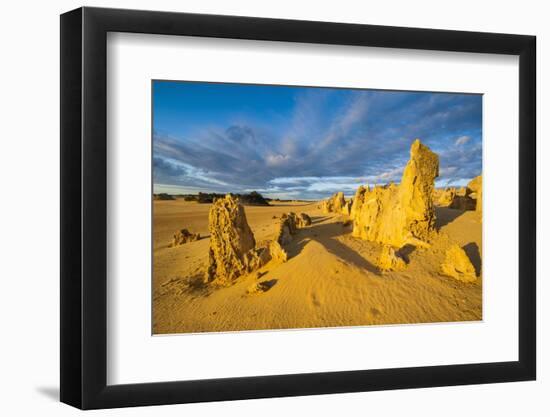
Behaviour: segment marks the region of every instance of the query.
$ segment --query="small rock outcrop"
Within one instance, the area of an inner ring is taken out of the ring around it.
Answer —
[[[293,212],[286,214],[286,213],[282,215],[280,220],[278,232],[276,234],[275,240],[282,245],[286,245],[292,241],[292,237],[296,232],[297,227],[296,224],[296,216]]]
[[[453,199],[453,200],[449,206],[449,208],[466,211],[467,210],[475,210],[476,208],[476,200],[473,199],[468,196],[464,196],[456,195]]]
[[[456,196],[456,190],[453,188],[446,188],[446,189],[440,192],[437,202],[438,205],[442,207],[448,207],[452,204],[454,199]]]
[[[482,213],[482,175],[474,178],[468,183],[467,187],[471,192],[470,196],[475,199],[476,203],[475,210]]]
[[[337,192],[327,200],[323,201],[321,206],[323,211],[325,214],[334,213],[339,213],[337,214],[343,213],[344,208],[346,205],[346,201],[343,192]]]
[[[306,227],[311,225],[312,223],[310,216],[305,213],[300,213],[297,217],[297,227],[300,228]]]
[[[404,259],[399,256],[391,245],[383,245],[379,258],[378,265],[380,269],[387,271],[396,271],[404,269],[406,266]]]
[[[247,289],[246,293],[249,295],[254,295],[264,293],[268,291],[276,284],[277,280],[273,279],[275,280],[270,280],[252,283]]]
[[[476,206],[476,200],[470,197],[470,193],[468,189],[464,187],[458,189],[451,187],[441,192],[437,201],[438,206],[461,210],[475,210]]]
[[[341,213],[347,216],[350,216],[351,214],[351,210],[353,203],[353,199],[350,199],[346,201],[341,211]]]
[[[298,215],[292,212],[282,214],[274,240],[270,242],[268,246],[271,260],[286,262],[288,258],[288,254],[284,247],[292,242],[293,237],[296,233],[297,229],[309,226],[311,225],[311,218],[303,212]]]
[[[188,231],[189,230],[184,228],[176,232],[173,236],[173,238],[170,244],[170,247],[174,247],[182,245],[186,243],[196,241],[200,239],[200,234],[198,233],[192,233]]]
[[[211,282],[215,280],[221,283],[229,283],[248,271],[248,265],[251,261],[249,251],[255,250],[255,238],[248,224],[243,206],[228,194],[226,197],[215,201],[210,209],[209,216],[210,247],[209,254],[209,265],[207,273],[207,281]]]
[[[290,243],[297,229],[311,225],[311,218],[305,213],[296,214],[292,212],[286,213],[280,217],[275,239],[264,243],[256,247],[256,241],[247,221],[244,209],[237,198],[227,194],[224,198],[216,199],[209,211],[210,248],[209,253],[209,265],[206,276],[206,283],[215,282],[222,285],[229,285],[241,276],[259,269],[271,261],[286,262],[289,256],[284,247]]]
[[[441,270],[443,274],[463,282],[474,282],[477,278],[475,269],[465,251],[459,245],[453,244],[446,252],[445,262],[441,266]]]
[[[385,187],[375,187],[371,192],[365,192],[360,209],[355,212],[354,219],[353,236],[366,240],[387,244],[398,248],[408,244],[419,246],[426,246],[431,234],[435,229],[435,212],[433,202],[434,181],[439,172],[439,157],[417,139],[413,143],[410,150],[410,159],[405,168],[400,185],[390,184]]]
[[[337,192],[333,199],[333,211],[337,213],[339,213],[343,211],[346,204],[346,201],[343,192]]]

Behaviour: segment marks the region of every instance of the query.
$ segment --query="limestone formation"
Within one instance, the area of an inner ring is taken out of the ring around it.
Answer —
[[[379,258],[378,266],[383,270],[390,271],[396,271],[404,269],[406,265],[404,259],[399,256],[391,245],[383,245]]]
[[[482,210],[482,177],[481,175],[477,177],[476,177],[469,182],[467,186],[468,189],[473,193],[469,195],[476,200],[476,211],[481,212]]]
[[[296,215],[292,212],[287,214],[283,214],[280,219],[279,228],[276,235],[275,240],[276,241],[283,246],[286,245],[292,241],[292,237],[296,232]]]
[[[446,252],[445,262],[441,266],[441,270],[443,274],[464,282],[474,282],[476,279],[476,271],[465,251],[459,245],[453,244]]]
[[[410,150],[410,159],[405,168],[400,185],[391,184],[386,187],[375,187],[371,192],[365,193],[362,204],[359,210],[355,212],[353,232],[353,236],[363,239],[399,247],[409,244],[417,246],[426,246],[435,227],[435,214],[432,196],[434,188],[434,182],[439,170],[439,157],[417,139],[413,143]]]
[[[476,200],[471,198],[468,196],[464,196],[456,195],[449,206],[449,208],[461,210],[475,210],[476,208]]]
[[[274,256],[274,254],[269,243],[263,245],[248,252],[246,256],[247,262],[247,266],[248,272],[254,271],[262,267],[272,260],[276,260],[280,258]],[[286,262],[286,259],[279,259]]]
[[[350,212],[350,219],[354,219],[356,215],[360,210],[366,195],[369,191],[369,189],[368,185],[365,187],[361,185],[358,188],[353,199],[353,201]]]
[[[337,213],[342,212],[346,203],[345,197],[343,192],[339,192],[334,196],[333,201],[334,212]]]
[[[269,259],[275,261],[286,262],[288,258],[288,254],[284,247],[292,242],[293,237],[299,228],[303,228],[311,225],[311,217],[305,213],[301,213],[297,216],[293,211],[282,215],[280,219],[275,237],[275,239],[269,243],[267,247],[269,254]]]
[[[454,209],[463,210],[475,210],[476,206],[476,200],[470,197],[470,193],[468,189],[464,187],[457,189],[453,187],[450,187],[441,192],[437,201],[437,204],[442,207],[446,207]]]
[[[470,196],[468,195],[472,192],[466,187],[461,187],[457,189],[456,190],[456,195],[459,196]]]
[[[248,252],[255,249],[255,241],[254,236],[248,224],[243,206],[228,194],[225,198],[216,200],[212,205],[209,214],[210,247],[209,254],[209,265],[207,273],[207,281],[211,282],[215,280],[221,283],[230,283],[243,274],[247,272],[251,257]]]
[[[189,232],[188,229],[184,228],[176,232],[173,236],[172,243],[171,241],[170,247],[174,247],[182,245],[186,243],[196,241],[200,239],[200,235],[198,232],[197,234]]]
[[[300,228],[306,227],[311,225],[312,223],[310,216],[305,213],[300,213],[297,217],[297,227]]]
[[[353,203],[353,199],[350,199],[345,202],[343,207],[342,210],[342,214],[349,216],[351,215],[351,210]]]
[[[446,188],[445,190],[441,192],[437,201],[438,205],[442,207],[448,207],[452,204],[454,199],[456,196],[456,190],[453,188]]]
[[[268,249],[269,259],[273,261],[282,263],[288,261],[288,253],[285,249],[277,240],[274,240],[269,242],[267,249]]]
[[[400,199],[400,206],[404,212],[402,230],[402,242],[406,244],[409,237],[425,241],[429,239],[429,234],[434,230],[435,220],[435,213],[432,198],[432,193],[434,186],[435,179],[439,174],[439,157],[427,147],[421,143],[419,139],[416,139],[411,146],[410,155],[411,158],[405,168],[399,189]]]
[[[339,214],[343,212],[346,202],[343,192],[337,192],[327,200],[323,201],[321,205],[322,210],[326,214],[333,213],[337,213]]]
[[[289,256],[283,247],[292,241],[292,237],[299,227],[304,227],[311,224],[311,218],[305,213],[298,215],[292,212],[281,215],[275,239],[257,247],[254,236],[247,222],[244,208],[235,197],[228,195],[224,198],[216,199],[210,210],[209,217],[210,242],[209,265],[206,278],[206,282],[215,282],[224,285],[229,285],[242,275],[252,272],[262,267],[271,261],[285,262]]]

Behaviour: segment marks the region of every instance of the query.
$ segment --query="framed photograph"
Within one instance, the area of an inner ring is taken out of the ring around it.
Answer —
[[[61,15],[61,401],[82,409],[105,408],[534,380],[536,375],[535,37],[531,36],[85,7]]]

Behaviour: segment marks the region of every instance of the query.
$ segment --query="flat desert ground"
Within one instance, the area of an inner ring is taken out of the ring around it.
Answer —
[[[289,258],[286,263],[270,263],[260,269],[261,281],[270,283],[264,292],[249,294],[247,290],[259,280],[257,271],[241,278],[232,286],[215,288],[199,284],[209,263],[208,215],[211,204],[201,204],[178,199],[169,201],[154,201],[153,256],[153,334],[274,329],[307,328],[482,320],[481,234],[481,212],[436,208],[438,233],[429,249],[415,248],[405,252],[408,264],[404,270],[396,272],[382,272],[376,267],[381,245],[351,237],[352,226],[346,223],[347,216],[338,214],[323,214],[316,202],[272,202],[270,206],[245,206],[247,219],[258,243],[272,239],[276,232],[277,218],[286,212],[305,213],[312,217],[312,225],[299,230],[288,247]],[[450,242],[455,242],[464,247],[479,276],[475,283],[464,283],[440,274],[440,267]],[[176,247],[168,247],[174,232],[183,228],[202,235],[202,239]]]

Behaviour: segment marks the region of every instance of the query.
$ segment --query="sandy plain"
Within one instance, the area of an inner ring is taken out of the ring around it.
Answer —
[[[393,324],[467,321],[482,320],[481,241],[482,237],[481,212],[436,207],[438,233],[429,249],[413,248],[403,253],[409,263],[405,270],[383,272],[376,265],[381,248],[380,244],[353,238],[347,216],[340,214],[323,214],[316,202],[272,202],[270,206],[245,206],[247,219],[258,243],[272,239],[276,232],[276,217],[288,212],[305,213],[312,217],[312,225],[299,230],[287,250],[290,256],[286,263],[269,263],[261,269],[243,277],[230,287],[209,287],[200,284],[208,263],[208,214],[211,204],[201,204],[178,199],[167,201],[153,201],[153,330],[154,334],[354,326]],[[442,275],[440,269],[446,250],[452,241],[462,246],[475,267],[478,277],[475,283],[464,283]],[[175,247],[169,246],[173,234],[183,227],[202,236],[200,240]],[[246,290],[260,280],[267,283],[264,292],[249,294]]]

